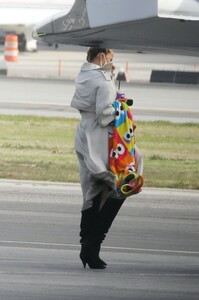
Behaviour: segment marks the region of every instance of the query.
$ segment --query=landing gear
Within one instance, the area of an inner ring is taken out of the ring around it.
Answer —
[[[26,47],[26,42],[27,44],[26,38],[24,33],[20,33],[22,34],[18,34],[18,48],[20,52],[25,52],[27,50]]]

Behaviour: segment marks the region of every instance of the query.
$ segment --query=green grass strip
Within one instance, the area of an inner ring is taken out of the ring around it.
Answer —
[[[0,178],[28,180],[56,181],[61,182],[79,182],[78,165],[74,148],[74,135],[78,120],[74,119],[58,118],[51,118],[23,116],[6,116],[2,115],[0,118]],[[163,187],[189,189],[199,189],[199,124],[176,124],[168,122],[141,122],[137,122],[136,137],[137,144],[144,156],[144,170],[145,186],[152,187]]]

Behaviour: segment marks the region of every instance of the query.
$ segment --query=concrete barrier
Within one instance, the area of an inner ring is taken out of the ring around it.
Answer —
[[[197,72],[178,72],[180,71],[176,72],[175,81],[175,83],[194,84],[199,84],[199,73]]]
[[[188,84],[199,84],[199,72],[189,72],[183,71],[185,72],[179,71],[172,71],[152,70],[150,80],[150,82],[162,82],[169,83]]]

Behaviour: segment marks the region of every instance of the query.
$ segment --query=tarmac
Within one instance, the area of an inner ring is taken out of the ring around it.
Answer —
[[[79,184],[8,180],[0,180],[0,300],[7,300],[99,300],[127,300],[198,300],[199,292],[199,222],[198,218],[199,210],[199,196],[198,191],[144,188],[139,195],[129,197],[125,202],[114,222],[102,246],[101,257],[109,264],[105,270],[84,269],[79,258],[79,231],[80,213],[82,202],[81,190]]]
[[[102,247],[102,258],[108,262],[108,268],[103,271],[88,269],[84,270],[79,259],[79,223],[82,198],[80,185],[71,183],[27,181],[0,179],[0,300],[7,300],[99,300],[119,300],[123,299],[140,300],[199,300],[199,218],[199,191],[155,188],[144,188],[140,194],[131,197],[125,202],[110,231]],[[56,79],[74,79],[85,56],[84,52],[57,51],[48,56],[46,51],[35,53],[28,53],[20,54],[19,62],[15,64],[8,63],[8,78],[25,77],[46,77]],[[150,73],[152,68],[171,68],[197,71],[198,65],[198,58],[173,56],[134,54],[123,53],[118,55],[116,63],[122,67],[128,66],[128,71],[132,82],[144,82],[149,80]],[[71,62],[71,58],[77,54],[77,62]]]
[[[19,62],[6,62],[7,68],[7,77],[38,78],[46,78],[74,80],[76,77],[82,64],[86,59],[86,55],[87,47],[83,51],[82,47],[69,48],[61,46],[58,49],[44,48],[39,49],[39,51],[35,53],[27,53],[29,52],[19,53]],[[188,56],[145,53],[126,52],[126,51],[121,52],[117,51],[115,53],[114,63],[116,67],[116,74],[121,70],[126,70],[127,74],[127,80],[134,82],[149,82],[150,80],[152,70],[169,71],[199,72],[199,58],[197,57]],[[3,49],[1,46],[0,61],[2,61],[4,57]]]

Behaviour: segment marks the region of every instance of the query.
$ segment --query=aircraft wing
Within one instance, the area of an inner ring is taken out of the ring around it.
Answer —
[[[199,0],[174,0],[170,1],[166,0],[76,0],[72,8],[68,14],[64,12],[57,14],[37,25],[33,31],[33,37],[47,42],[61,44],[68,44],[86,46],[97,46],[118,49],[124,49],[140,51],[151,51],[179,53],[199,55],[199,41],[198,37],[199,27]]]

